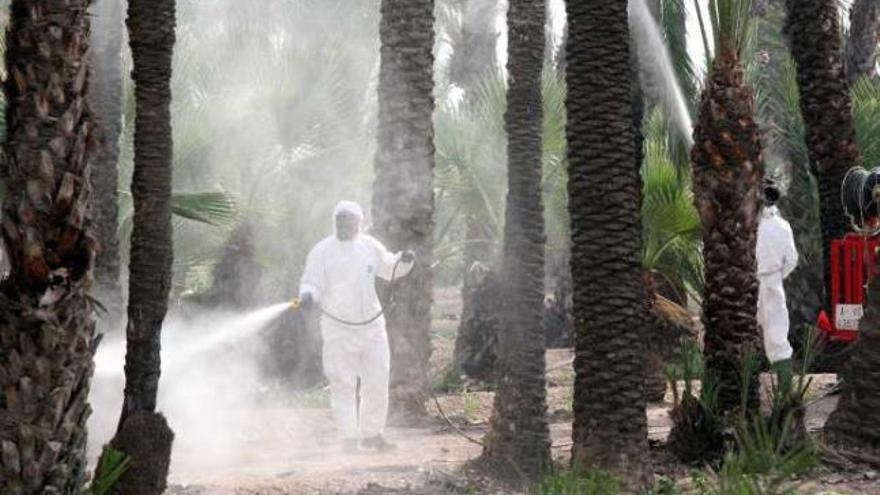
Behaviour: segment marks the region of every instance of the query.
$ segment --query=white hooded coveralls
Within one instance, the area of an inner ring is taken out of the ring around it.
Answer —
[[[766,356],[771,364],[792,358],[793,350],[788,340],[789,320],[783,281],[797,266],[798,256],[791,228],[788,222],[781,217],[776,206],[769,206],[764,208],[757,235],[757,258],[759,290],[757,320],[763,331],[763,337]]]
[[[345,325],[322,315],[320,321],[323,340],[323,368],[331,390],[331,404],[339,431],[343,438],[368,438],[382,433],[387,419],[390,364],[390,352],[383,316],[364,326]],[[359,234],[351,241],[341,241],[335,236],[335,222],[333,235],[320,241],[309,253],[300,286],[300,297],[309,292],[315,301],[321,303],[323,309],[337,318],[351,322],[364,322],[376,316],[382,309],[375,287],[375,276],[390,280],[401,253],[392,254],[377,240],[365,234]],[[343,201],[336,206],[333,217],[342,212],[350,213],[363,220],[362,209],[355,202]],[[400,262],[393,277],[402,277],[409,273],[414,263]],[[358,412],[356,393],[358,377],[361,381],[360,408]]]

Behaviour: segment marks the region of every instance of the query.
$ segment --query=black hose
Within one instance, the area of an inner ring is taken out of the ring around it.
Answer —
[[[880,207],[874,199],[874,190],[880,183],[880,168],[868,170],[858,167],[850,170],[846,175],[841,185],[841,199],[845,213],[849,217],[856,228],[865,227],[865,220],[880,215]]]
[[[359,322],[352,322],[338,317],[330,313],[321,306],[320,310],[322,314],[331,320],[349,326],[366,326],[376,321],[383,315],[385,311],[384,307],[373,317],[367,320]],[[391,277],[389,281],[390,286],[388,307],[391,307],[394,303],[394,284],[398,267],[401,262],[400,258],[398,258],[393,267]]]

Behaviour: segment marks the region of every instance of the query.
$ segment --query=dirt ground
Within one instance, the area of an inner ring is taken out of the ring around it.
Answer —
[[[223,444],[214,445],[175,443],[168,494],[173,495],[353,494],[368,495],[411,493],[425,495],[480,493],[461,475],[460,466],[480,454],[481,448],[454,431],[441,419],[436,406],[431,404],[432,420],[422,428],[390,428],[386,434],[398,447],[395,451],[379,454],[372,452],[345,453],[335,441],[325,390],[319,390],[286,407],[259,410],[249,430],[224,436]],[[548,397],[554,457],[562,463],[566,462],[570,447],[573,372],[569,363],[573,354],[568,350],[548,351]],[[463,390],[454,394],[437,396],[440,405],[461,431],[478,440],[486,432],[492,397],[491,392]],[[800,482],[799,493],[880,494],[880,481],[875,471],[844,473],[820,470]],[[436,295],[432,371],[437,377],[451,359],[459,303],[456,290],[444,290]],[[834,407],[837,397],[824,395],[836,383],[834,375],[816,375],[809,397],[807,421],[809,430],[818,430]],[[671,397],[667,393],[667,402],[651,404],[648,413],[649,437],[656,446],[667,436],[671,425],[668,414]],[[655,448],[655,472],[683,484],[688,484],[688,469],[674,462],[662,448]]]

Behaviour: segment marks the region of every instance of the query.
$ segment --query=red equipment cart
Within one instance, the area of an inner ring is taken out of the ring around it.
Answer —
[[[817,324],[829,340],[847,343],[855,341],[858,334],[858,324],[864,312],[867,284],[878,274],[877,257],[877,249],[880,245],[880,238],[863,233],[852,233],[831,242],[831,308],[834,319],[830,318],[824,311],[820,313]]]

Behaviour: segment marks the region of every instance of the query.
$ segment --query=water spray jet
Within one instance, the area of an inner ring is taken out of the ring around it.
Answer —
[[[652,75],[653,82],[657,81],[663,87],[661,91],[657,91],[659,99],[666,114],[689,147],[693,144],[692,130],[693,126],[692,119],[685,98],[678,81],[665,40],[650,10],[644,0],[636,0],[630,3],[630,16],[634,29],[635,40],[639,53],[639,64]]]

